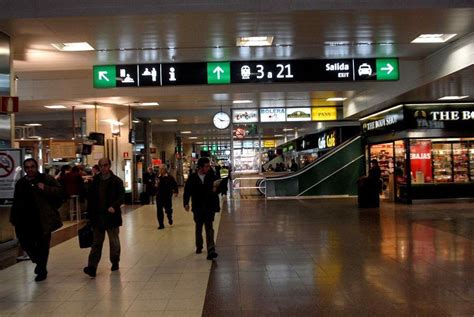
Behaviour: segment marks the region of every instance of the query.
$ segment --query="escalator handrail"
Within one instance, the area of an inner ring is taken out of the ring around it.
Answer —
[[[359,135],[344,142],[334,149],[325,155],[320,159],[315,160],[315,161],[296,172],[284,176],[268,177],[266,179],[267,181],[282,180],[292,178],[301,174],[305,172],[315,165],[319,164],[320,163],[333,156],[341,150],[348,146],[362,137]]]

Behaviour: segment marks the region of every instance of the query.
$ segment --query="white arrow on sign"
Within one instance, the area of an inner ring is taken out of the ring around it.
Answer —
[[[213,71],[213,73],[217,73],[217,79],[220,80],[221,74],[225,72],[224,71],[220,66],[217,66]]]
[[[383,71],[387,71],[387,74],[389,74],[393,71],[394,67],[390,64],[388,63],[387,62],[386,67],[382,67],[381,70]]]
[[[108,82],[109,82],[109,78],[106,76],[108,72],[106,71],[100,71],[98,72],[99,78],[99,80],[103,80],[103,79],[107,81]]]

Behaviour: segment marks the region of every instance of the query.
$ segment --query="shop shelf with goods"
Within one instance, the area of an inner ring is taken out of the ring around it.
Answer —
[[[453,162],[454,182],[462,183],[465,182],[469,182],[469,158],[468,154],[469,154],[468,144],[463,142],[464,143],[453,143]]]
[[[433,178],[435,183],[453,182],[452,152],[451,144],[444,144],[446,143],[437,144],[433,143],[432,148],[433,173]]]

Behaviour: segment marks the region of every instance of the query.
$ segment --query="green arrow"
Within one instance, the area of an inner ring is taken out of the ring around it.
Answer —
[[[230,84],[231,77],[230,74],[230,62],[214,62],[210,63],[207,63],[207,78],[208,84]]]
[[[399,63],[397,58],[388,58],[384,59],[376,59],[376,77],[378,81],[388,81],[399,80]]]
[[[112,88],[116,87],[116,66],[114,65],[101,65],[99,66],[94,66],[93,69],[93,84],[94,88]]]

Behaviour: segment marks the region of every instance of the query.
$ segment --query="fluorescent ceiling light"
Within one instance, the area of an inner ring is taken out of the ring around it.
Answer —
[[[349,45],[352,43],[348,41],[327,41],[326,40],[325,45],[334,46],[344,46]]]
[[[197,139],[199,137],[192,136],[194,137],[189,137],[189,139]]]
[[[85,42],[73,42],[69,43],[51,43],[51,45],[60,51],[93,51],[95,50],[89,43]]]
[[[343,101],[347,99],[348,98],[342,97],[331,97],[333,98],[328,98],[325,100],[330,101]]]
[[[28,138],[41,139],[41,136],[38,136],[34,135],[32,136],[28,136]]]
[[[184,134],[190,134],[193,132],[189,131],[182,131],[179,133]]]
[[[140,120],[132,120],[132,123],[140,123]]]
[[[233,104],[243,104],[252,103],[252,100],[235,100],[234,99]]]
[[[293,131],[293,129],[291,128],[284,128],[283,131],[285,132],[289,131]]]
[[[465,96],[445,96],[438,99],[439,100],[457,100],[464,99],[470,97],[467,95],[463,95]]]
[[[144,103],[139,103],[140,106],[157,106],[160,104],[157,102],[142,102]]]
[[[164,119],[161,121],[166,122],[176,122],[179,120],[175,119]]]
[[[104,108],[100,106],[90,105],[84,104],[86,105],[81,105],[75,106],[75,109],[95,109],[96,106],[99,110],[99,108]]]
[[[42,124],[38,123],[31,123],[27,124],[24,125],[32,127],[37,126],[42,126]]]
[[[458,34],[422,34],[418,36],[418,37],[411,41],[411,43],[443,43],[456,36]]]
[[[67,107],[63,105],[51,105],[49,106],[44,106],[45,108],[52,109],[64,109]]]
[[[274,137],[282,137],[285,135],[281,134],[275,134]]]
[[[237,38],[236,43],[237,46],[268,46],[272,45],[274,37],[272,36],[257,36],[255,37],[241,37]]]

